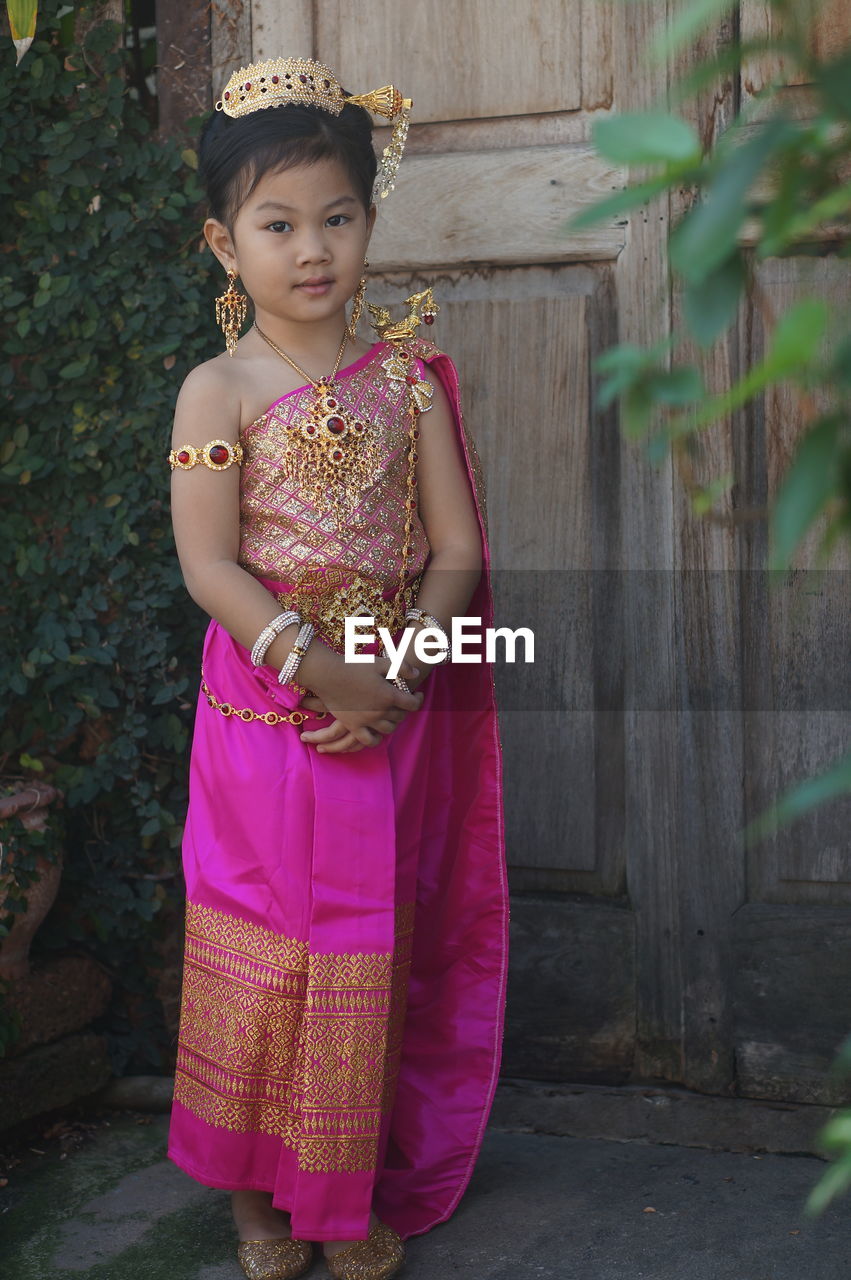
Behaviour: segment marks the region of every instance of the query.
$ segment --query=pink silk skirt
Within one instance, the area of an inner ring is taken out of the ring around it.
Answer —
[[[191,757],[183,858],[187,897],[185,957],[177,1067],[167,1155],[193,1178],[210,1187],[271,1191],[273,1205],[290,1212],[293,1236],[310,1240],[365,1239],[371,1207],[406,1239],[449,1218],[468,1183],[481,1145],[500,1066],[506,984],[508,901],[505,869],[500,742],[489,665],[435,665],[422,686],[424,702],[375,747],[324,756],[299,738],[302,727],[222,714],[199,693]],[[252,668],[249,652],[213,620],[205,636],[201,671],[213,697],[237,710],[284,713],[298,706],[295,693],[280,686],[273,667]],[[467,613],[491,617],[490,584],[483,577]],[[303,729],[329,723],[308,712]],[[260,580],[273,593],[282,585]]]

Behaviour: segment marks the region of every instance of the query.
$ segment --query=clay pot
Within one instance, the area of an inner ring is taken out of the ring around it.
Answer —
[[[0,979],[17,980],[29,976],[29,948],[35,934],[56,898],[62,874],[61,860],[55,863],[41,856],[35,863],[39,878],[27,892],[27,910],[22,914],[14,917],[14,923],[9,933],[0,940]],[[0,797],[0,836],[4,855],[0,869],[0,910],[12,880],[12,875],[4,869],[14,862],[14,852],[3,838],[3,821],[17,815],[27,830],[42,831],[46,828],[49,807],[62,793],[48,784],[34,784],[9,795]]]

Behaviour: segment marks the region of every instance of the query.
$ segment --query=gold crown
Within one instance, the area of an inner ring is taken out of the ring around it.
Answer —
[[[291,103],[316,106],[333,115],[339,115],[347,103],[360,106],[395,123],[390,142],[384,150],[376,179],[376,189],[383,198],[392,188],[407,136],[412,100],[406,98],[391,84],[365,94],[347,96],[331,70],[315,60],[278,58],[242,67],[231,75],[215,108],[234,118],[240,118],[256,110]]]

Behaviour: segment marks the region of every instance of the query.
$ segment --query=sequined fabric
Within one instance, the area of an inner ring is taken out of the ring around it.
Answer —
[[[239,1244],[237,1252],[238,1261],[248,1280],[294,1280],[309,1269],[313,1256],[312,1242],[287,1238],[243,1241]]]
[[[387,1280],[398,1272],[405,1260],[406,1252],[400,1236],[385,1223],[379,1222],[370,1231],[367,1239],[356,1243],[326,1259],[331,1275],[337,1280]]]
[[[240,483],[240,565],[256,576],[287,584],[315,580],[327,571],[334,573],[333,594],[340,595],[340,579],[348,574],[358,595],[367,599],[391,593],[398,586],[404,533],[409,419],[406,384],[388,378],[381,364],[391,345],[378,342],[369,355],[337,376],[336,392],[345,410],[368,424],[375,465],[369,485],[344,506],[341,518],[317,506],[303,487],[285,474],[292,469],[287,459],[300,448],[292,428],[298,428],[308,419],[313,390],[306,386],[283,397],[240,435],[244,453]],[[429,553],[429,543],[418,513],[413,518],[407,578],[410,582],[423,572]],[[327,626],[322,626],[324,603],[316,620],[321,635],[340,652],[339,620],[328,615]]]

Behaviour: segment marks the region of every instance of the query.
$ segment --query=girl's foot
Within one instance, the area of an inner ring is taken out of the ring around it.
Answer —
[[[355,1241],[326,1241],[322,1243],[323,1252],[326,1258],[332,1257],[336,1254],[356,1243]],[[370,1212],[369,1231],[377,1224],[378,1219],[374,1211]]]
[[[241,1241],[291,1237],[290,1214],[272,1207],[272,1193],[256,1190],[237,1190],[231,1192],[231,1205],[232,1215]]]
[[[313,1248],[312,1242],[293,1239],[291,1233],[290,1214],[272,1207],[272,1194],[264,1191],[240,1190],[231,1193],[231,1209],[240,1240],[237,1251],[238,1260],[247,1280],[292,1280],[303,1275],[312,1264]]]
[[[366,1240],[343,1242],[331,1241],[322,1243],[328,1268],[334,1280],[388,1280],[396,1275],[405,1262],[406,1252],[401,1237],[387,1224],[381,1223],[372,1212],[370,1216],[369,1235]]]

